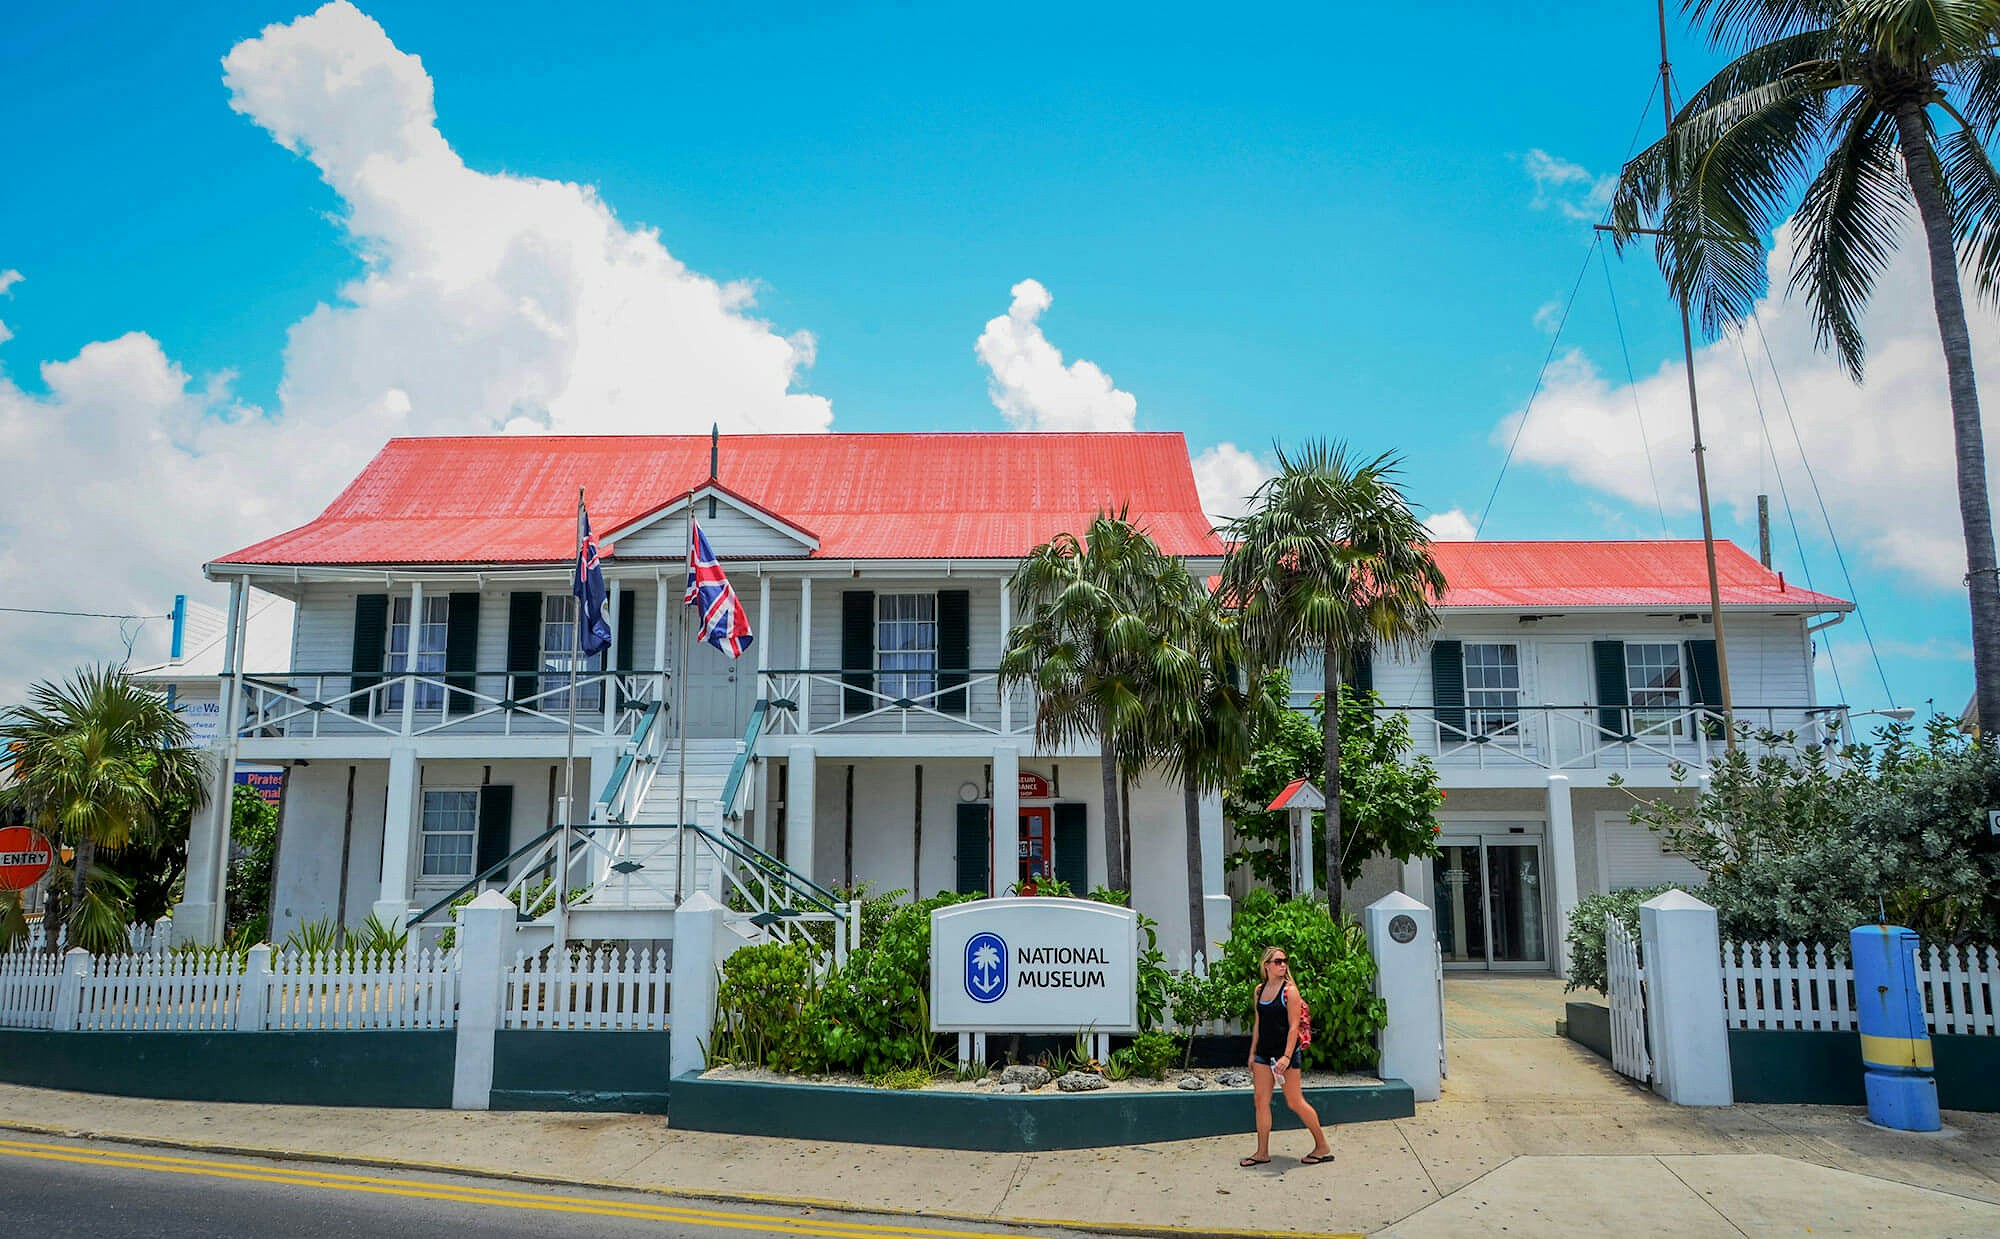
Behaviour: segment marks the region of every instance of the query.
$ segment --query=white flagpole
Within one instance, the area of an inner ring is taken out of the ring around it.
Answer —
[[[582,598],[575,598],[576,566],[582,553],[585,512],[583,488],[579,488],[576,533],[576,551],[572,561],[572,591],[575,620],[571,627],[572,648],[569,652],[568,712],[564,794],[560,802],[557,871],[555,877],[556,893],[554,935],[557,960],[567,962],[568,903],[567,890],[571,858],[570,849],[570,833],[573,826],[573,799],[578,659],[582,645],[583,619]]]
[[[676,668],[678,732],[678,780],[676,905],[683,901],[688,859],[685,834],[687,805],[685,771],[686,761],[687,717],[685,706],[690,643],[688,632],[688,609],[684,593],[680,611],[679,642],[679,661]],[[693,571],[694,555],[692,514],[694,489],[690,488],[686,500],[685,526],[686,566],[689,572]]]

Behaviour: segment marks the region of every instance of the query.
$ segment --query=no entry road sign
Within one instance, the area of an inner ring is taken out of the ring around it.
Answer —
[[[53,862],[53,850],[47,838],[25,827],[0,828],[0,890],[23,890],[32,886],[46,874]]]

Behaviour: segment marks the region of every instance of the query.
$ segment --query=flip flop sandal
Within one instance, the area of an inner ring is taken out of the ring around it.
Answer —
[[[1334,1154],[1330,1152],[1324,1155],[1306,1154],[1301,1160],[1302,1165],[1311,1166],[1328,1163],[1334,1160]]]
[[[1244,1168],[1251,1168],[1256,1166],[1268,1164],[1271,1159],[1267,1157],[1261,1159],[1253,1157],[1245,1157],[1239,1160],[1239,1167]]]

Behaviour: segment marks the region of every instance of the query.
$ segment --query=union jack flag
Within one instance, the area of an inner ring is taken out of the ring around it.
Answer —
[[[740,657],[753,641],[745,609],[726,577],[698,524],[692,526],[689,566],[684,604],[696,606],[701,639],[733,658]]]

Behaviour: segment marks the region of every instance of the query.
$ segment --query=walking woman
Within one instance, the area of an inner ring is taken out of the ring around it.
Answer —
[[[1333,1155],[1315,1111],[1303,1098],[1302,1068],[1298,1062],[1302,1000],[1289,972],[1288,953],[1281,947],[1266,947],[1260,962],[1261,983],[1256,991],[1249,1066],[1253,1076],[1257,1137],[1256,1153],[1241,1159],[1239,1165],[1246,1168],[1270,1162],[1269,1144],[1272,1124],[1270,1105],[1275,1081],[1280,1081],[1285,1102],[1313,1135],[1314,1149],[1301,1160],[1307,1166],[1333,1161]]]

